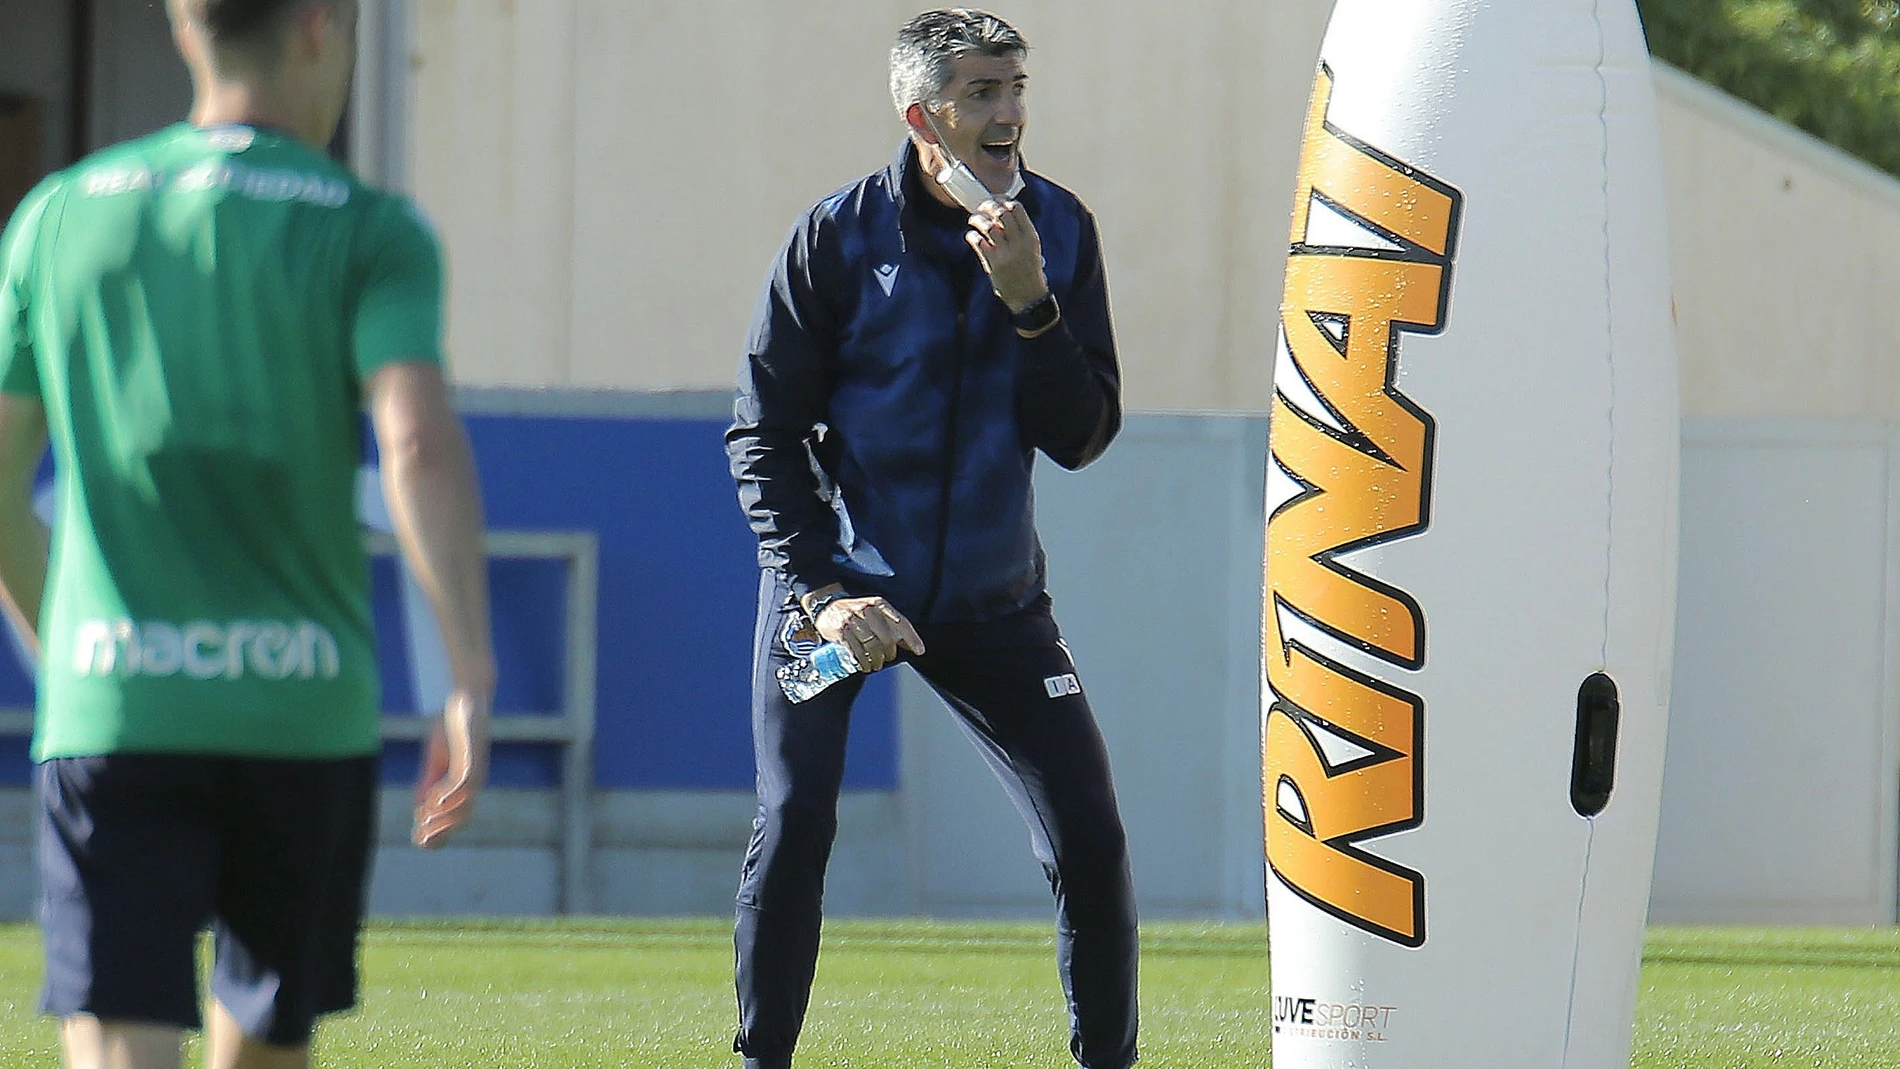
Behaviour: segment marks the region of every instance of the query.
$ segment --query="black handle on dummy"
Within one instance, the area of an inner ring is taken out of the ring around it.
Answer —
[[[1588,677],[1579,688],[1577,703],[1577,724],[1571,783],[1571,800],[1576,812],[1587,818],[1600,814],[1606,807],[1614,786],[1620,703],[1616,684],[1607,674],[1597,673]]]

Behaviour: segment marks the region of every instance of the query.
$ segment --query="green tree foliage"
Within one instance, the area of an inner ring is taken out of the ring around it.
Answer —
[[[1892,173],[1900,174],[1900,0],[1638,0],[1652,51],[1661,58]]]

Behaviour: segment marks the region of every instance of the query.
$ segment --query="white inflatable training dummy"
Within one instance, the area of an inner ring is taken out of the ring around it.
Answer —
[[[1323,47],[1295,198],[1270,430],[1263,731],[1275,1069],[1615,1069],[1627,1067],[1661,783],[1674,611],[1678,405],[1659,140],[1646,47],[1632,0],[1339,0]]]

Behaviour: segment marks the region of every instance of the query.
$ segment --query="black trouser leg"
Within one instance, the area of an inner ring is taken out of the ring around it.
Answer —
[[[789,1065],[808,1004],[819,946],[824,877],[836,829],[836,808],[842,779],[850,708],[863,684],[862,676],[844,680],[804,704],[793,705],[784,697],[772,672],[791,658],[781,639],[788,605],[786,589],[767,574],[762,582],[754,664],[753,729],[756,762],[758,809],[738,891],[735,926],[736,984],[741,1019],[734,1050],[745,1055],[747,1069],[781,1069]]]
[[[1055,896],[1059,966],[1072,1017],[1072,1053],[1085,1069],[1125,1069],[1136,1060],[1138,942],[1136,909],[1125,841],[1104,743],[1047,606],[1038,606],[1001,622],[924,631],[930,654],[916,666],[957,713],[1025,820]]]

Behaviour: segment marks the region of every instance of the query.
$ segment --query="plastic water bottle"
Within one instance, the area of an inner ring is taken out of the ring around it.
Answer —
[[[782,690],[792,703],[801,703],[808,700],[837,682],[861,670],[859,664],[847,648],[838,642],[827,642],[820,646],[808,657],[780,667],[776,673]]]

